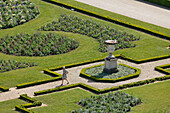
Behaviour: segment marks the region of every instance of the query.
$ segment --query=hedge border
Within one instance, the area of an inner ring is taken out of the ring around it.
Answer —
[[[29,103],[27,104],[17,105],[15,106],[15,110],[20,112],[27,113],[37,113],[35,112],[34,112],[26,108],[34,107],[43,105],[42,104],[42,102],[40,102],[28,96],[26,95],[28,94],[23,94],[21,95],[20,95],[19,99],[21,99]]]
[[[166,65],[162,65],[155,67],[155,71],[156,70],[162,73],[166,74],[170,74],[170,72],[164,69],[165,68],[169,68],[170,66],[170,64],[164,64]]]
[[[9,91],[9,88],[5,86],[1,86],[0,84],[0,90],[3,91]]]
[[[147,84],[152,83],[156,81],[160,81],[170,79],[170,75],[165,75],[167,76],[158,77],[151,79],[144,80],[131,83],[125,84],[118,86],[113,87],[104,89],[98,89],[91,86],[87,85],[83,83],[79,83],[63,86],[59,87],[46,90],[39,91],[35,92],[34,93],[35,96],[39,95],[46,94],[58,91],[60,91],[73,88],[77,87],[81,87],[82,88],[90,91],[96,94],[109,93],[107,92],[114,91],[127,88],[138,86]]]
[[[86,78],[91,79],[97,82],[111,82],[112,83],[120,81],[126,80],[137,77],[140,75],[141,70],[137,68],[129,66],[129,65],[122,64],[118,64],[126,67],[128,67],[135,70],[135,73],[122,77],[114,79],[103,78],[99,78],[91,76],[90,74],[86,74],[85,71],[88,69],[101,66],[105,64],[99,64],[101,65],[90,66],[92,67],[83,68],[80,73],[80,76]]]
[[[19,83],[16,87],[18,88],[16,89],[23,88],[32,86],[39,85],[45,83],[51,82],[55,81],[60,80],[62,79],[62,75],[58,73],[57,73],[53,71],[61,70],[63,66],[67,67],[65,68],[69,68],[73,67],[87,64],[92,63],[98,62],[100,61],[104,61],[104,58],[99,58],[97,59],[89,60],[82,62],[75,63],[66,65],[56,67],[52,68],[46,69],[43,70],[45,74],[48,74],[52,76],[53,78],[41,80],[31,82],[20,84]],[[146,62],[159,60],[161,59],[170,58],[170,55],[166,55],[155,57],[144,59],[140,60],[136,60],[128,57],[126,57],[123,55],[118,54],[114,56],[117,58],[124,59],[138,64]]]
[[[147,84],[152,83],[158,81],[166,80],[170,79],[170,72],[165,70],[164,68],[170,67],[170,64],[164,64],[166,65],[162,65],[155,67],[155,70],[159,71],[165,74],[168,74],[164,76],[163,76],[150,79],[139,81],[126,84],[125,84],[118,86],[113,87],[104,89],[98,89],[91,86],[87,85],[83,83],[79,83],[63,86],[59,87],[46,90],[39,91],[35,92],[34,93],[35,96],[45,94],[54,92],[58,91],[62,91],[63,90],[77,87],[81,87],[82,88],[90,91],[97,94],[108,93],[106,92],[114,91],[127,88],[138,86]]]
[[[91,16],[104,20],[117,24],[133,29],[141,31],[147,33],[151,35],[157,36],[161,38],[163,38],[169,40],[170,40],[170,36],[167,35],[153,30],[151,29],[146,28],[141,26],[135,25],[121,20],[113,18],[114,17],[110,17],[96,13],[89,10],[84,9],[79,7],[74,6],[61,2],[54,0],[42,0],[56,5],[70,9],[75,9],[73,10],[90,16]]]

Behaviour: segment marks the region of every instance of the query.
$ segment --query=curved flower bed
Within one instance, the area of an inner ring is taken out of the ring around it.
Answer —
[[[0,73],[4,72],[18,69],[23,68],[35,66],[37,66],[37,63],[30,63],[25,61],[23,62],[18,62],[15,60],[10,60],[6,61],[4,60],[0,60]]]
[[[34,35],[24,34],[18,34],[14,36],[6,36],[5,38],[1,38],[0,41],[0,52],[2,52],[6,54],[14,55],[19,56],[43,56],[60,54],[69,52],[69,51],[73,50],[79,46],[79,43],[69,38],[62,36],[56,35],[52,33],[45,34],[37,33],[32,34]]]
[[[22,24],[36,17],[40,12],[38,8],[34,3],[29,0],[1,0],[0,3],[0,29],[9,28]]]
[[[73,113],[125,113],[130,111],[131,109],[131,107],[135,106],[141,103],[141,99],[136,98],[131,95],[121,92],[116,92],[114,95],[113,92],[111,92],[107,95],[106,94],[102,95],[96,96],[91,96],[91,98],[83,99],[82,99],[77,103],[83,107],[78,110],[75,110],[71,112]]]
[[[106,52],[106,46],[104,43],[105,40],[112,40],[117,39],[118,41],[118,43],[115,48],[116,50],[120,49],[127,48],[135,47],[137,45],[129,43],[132,41],[139,40],[140,38],[126,32],[122,32],[108,26],[103,26],[98,23],[94,22],[93,21],[88,19],[84,20],[78,17],[71,15],[66,15],[64,14],[60,16],[60,17],[57,21],[53,21],[53,22],[43,26],[39,29],[46,31],[61,31],[77,33],[89,36],[94,38],[99,41],[100,45],[99,47],[99,51],[104,52]]]

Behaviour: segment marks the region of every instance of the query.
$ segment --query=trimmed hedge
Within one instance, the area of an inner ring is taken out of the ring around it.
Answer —
[[[155,67],[155,71],[156,70],[165,74],[170,74],[170,72],[163,68],[170,68],[170,64],[166,64],[164,65],[163,65]]]
[[[56,77],[49,79],[39,80],[31,82],[20,84],[16,86],[18,88],[16,89],[23,88],[32,86],[39,85],[45,83],[51,82],[59,80],[61,80],[61,77]]]
[[[62,75],[55,72],[52,71],[54,71],[61,70],[63,67],[64,66],[67,68],[76,67],[74,66],[79,66],[91,63],[99,62],[100,61],[104,61],[104,58],[99,58],[97,59],[89,60],[82,62],[75,63],[66,65],[60,66],[54,68],[44,69],[44,73],[47,74],[48,74],[54,77],[55,78],[40,80],[31,82],[20,84],[16,86],[18,89],[20,88],[31,87],[29,86],[39,85],[41,84],[50,82],[60,80],[62,79]],[[155,57],[149,58],[147,59],[137,60],[127,57],[126,57],[122,55],[118,54],[114,56],[117,58],[121,58],[135,63],[142,63],[152,61],[161,60],[159,59],[169,58],[170,56],[170,55],[167,55]]]
[[[83,88],[97,94],[108,93],[106,92],[114,91],[127,88],[138,86],[147,84],[152,83],[156,81],[160,81],[170,79],[170,75],[165,75],[167,76],[158,77],[151,79],[149,79],[141,81],[131,83],[125,84],[118,86],[113,87],[104,89],[98,89],[91,86],[87,85],[83,83],[79,83],[63,86],[59,87],[46,90],[45,90],[34,92],[34,95],[40,95],[54,92],[58,91],[62,91],[63,90],[72,88],[79,87]]]
[[[98,67],[102,65],[105,65],[103,64],[99,64],[101,65],[90,66],[92,67],[83,68],[80,73],[80,76],[83,77],[94,80],[94,81],[99,82],[112,82],[112,83],[120,81],[126,80],[137,77],[140,75],[141,70],[137,68],[133,67],[123,64],[118,64],[126,67],[128,67],[135,70],[135,73],[129,75],[114,79],[104,78],[98,78],[85,73],[86,70],[91,68]]]
[[[9,91],[9,88],[5,86],[1,86],[0,84],[0,90],[5,91]]]
[[[28,94],[22,94],[22,96],[21,94],[19,98],[30,103],[27,104],[17,105],[16,104],[15,108],[17,111],[25,113],[36,113],[26,108],[34,107],[43,105],[42,104],[42,102],[40,102],[28,96],[26,95]]]
[[[61,2],[54,0],[43,0],[54,4],[55,4],[59,6],[61,6],[69,9],[73,9],[78,12],[88,15],[101,19],[111,22],[127,27],[141,31],[149,34],[154,35],[159,37],[164,38],[168,40],[170,40],[170,36],[167,35],[159,32],[158,31],[154,31],[151,29],[146,28],[141,26],[135,25],[121,20],[113,18],[114,17],[110,17],[96,13],[89,10],[88,10],[74,6]]]
[[[170,64],[165,64],[167,65],[163,65],[155,67],[155,71],[156,70],[160,71],[166,74],[169,74],[164,76],[163,76],[150,79],[139,81],[131,83],[125,84],[118,86],[113,87],[104,89],[98,89],[91,86],[87,85],[83,83],[79,83],[68,85],[55,88],[51,89],[45,90],[34,92],[34,95],[40,95],[54,92],[63,90],[72,88],[79,87],[83,88],[97,94],[108,93],[106,92],[114,91],[118,90],[132,87],[137,86],[143,85],[155,82],[156,81],[160,81],[170,79],[170,72],[169,72],[162,68],[166,68],[170,67]]]
[[[146,1],[150,2],[160,5],[167,7],[169,7],[170,9],[170,0],[143,0]]]
[[[167,58],[170,58],[170,54],[166,55],[165,55],[153,57],[144,59],[137,60],[127,57],[123,55],[121,55],[121,57],[122,59],[130,61],[138,64],[152,61],[155,61]]]

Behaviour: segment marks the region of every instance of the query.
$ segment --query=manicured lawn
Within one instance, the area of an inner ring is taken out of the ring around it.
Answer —
[[[135,97],[143,99],[142,100],[142,104],[138,105],[139,106],[132,107],[132,112],[137,113],[154,113],[158,111],[161,112],[166,110],[168,113],[168,109],[170,112],[170,104],[169,106],[170,100],[169,102],[170,94],[170,80],[167,80],[167,81],[151,84],[128,89],[124,90],[126,93],[133,94]],[[44,113],[48,112],[53,113],[68,113],[75,109],[79,109],[81,107],[76,104],[81,98],[87,98],[91,96],[89,95],[95,95],[85,90],[77,88],[66,91],[63,91],[49,94],[40,96],[39,97],[35,97],[35,99],[44,103],[45,104],[47,104],[47,106],[39,108],[32,109],[32,110],[40,113]]]
[[[26,104],[27,102],[17,99],[12,99],[14,100],[3,101],[5,102],[0,102],[0,107],[1,105],[0,110],[0,112],[3,113],[19,113],[17,111],[13,111],[15,110],[15,106],[17,105]]]
[[[101,20],[94,18],[63,8],[57,6],[40,0],[34,0],[32,1],[38,5],[40,9],[40,14],[37,18],[30,21],[29,22],[19,26],[12,28],[8,29],[0,30],[0,38],[1,38],[7,35],[14,35],[21,32],[31,34],[37,31],[37,29],[41,27],[43,25],[52,22],[52,21],[57,19],[61,14],[70,14],[78,16],[85,19],[89,18],[96,22],[100,22],[101,25],[108,26],[115,28],[119,30],[128,32],[141,37],[141,41],[134,41],[133,43],[137,44],[137,47],[128,49],[119,50],[114,52],[114,54],[122,54],[129,57],[136,59],[142,59],[157,56],[165,55],[169,53],[170,53],[170,49],[166,49],[169,45],[169,41],[154,37],[150,35],[143,33],[130,29],[120,26],[116,25],[112,23]],[[42,71],[42,70],[47,68],[54,67],[61,65],[69,64],[77,62],[81,62],[87,60],[98,58],[100,58],[108,55],[108,53],[102,53],[98,51],[99,43],[94,39],[90,37],[82,35],[70,33],[62,32],[53,32],[55,33],[66,36],[70,38],[73,38],[80,43],[79,47],[75,50],[66,54],[49,56],[41,57],[22,57],[10,55],[5,55],[7,54],[0,53],[0,58],[4,60],[15,59],[13,60],[22,61],[35,62],[39,65],[35,67],[34,67],[16,70],[3,73],[0,74],[0,84],[9,87],[14,87],[18,84],[49,78],[51,77],[40,72]],[[48,33],[43,31],[42,33]],[[10,83],[8,82],[6,81],[10,81]]]

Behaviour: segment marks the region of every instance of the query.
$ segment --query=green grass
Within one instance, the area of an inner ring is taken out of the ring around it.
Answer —
[[[170,95],[170,80],[167,80],[167,81],[151,84],[143,86],[141,86],[129,89],[123,90],[124,91],[127,93],[132,94],[136,97],[142,99],[142,104],[139,105],[135,107],[132,107],[132,112],[137,113],[155,113],[155,111],[162,111],[169,110],[170,112],[170,105],[169,101]],[[81,98],[87,98],[91,96],[89,95],[95,95],[85,90],[77,88],[69,90],[58,92],[46,95],[39,96],[34,98],[42,102],[45,104],[47,104],[47,106],[39,108],[31,109],[39,113],[44,113],[48,112],[53,113],[68,113],[75,109],[79,109],[81,107],[76,104]]]
[[[55,0],[58,1],[62,2],[78,7],[88,10],[89,10],[93,12],[108,16],[108,17],[112,17],[116,19],[131,23],[132,24],[140,26],[146,28],[151,29],[151,30],[159,32],[168,35],[166,36],[170,35],[169,29],[170,31],[170,29],[162,27],[152,24],[138,20],[122,15],[112,12],[105,10],[92,6],[79,2],[78,2],[74,0]]]
[[[0,107],[1,105],[0,110],[0,112],[3,113],[19,113],[16,111],[14,111],[16,105],[26,104],[27,102],[17,99],[12,99],[14,100],[3,101],[5,102],[0,102]]]
[[[132,33],[137,36],[141,36],[141,40],[132,42],[137,44],[137,47],[133,48],[131,48],[115,51],[114,54],[122,54],[129,57],[136,59],[141,59],[158,56],[165,55],[170,53],[170,49],[166,49],[169,45],[169,41],[154,37],[153,36],[130,29],[124,27],[108,22],[84,15],[73,11],[68,10],[46,2],[39,0],[33,0],[33,2],[37,4],[39,7],[41,12],[39,16],[35,19],[32,20],[27,23],[18,26],[13,28],[8,29],[0,30],[0,38],[6,36],[7,34],[10,35],[15,35],[20,32],[25,33],[33,34],[39,28],[43,25],[49,23],[58,18],[62,14],[72,14],[80,17],[84,19],[90,18],[94,21],[99,22],[101,25],[113,27],[121,31],[125,31],[131,33]],[[25,60],[31,62],[35,62],[39,65],[38,66],[29,68],[16,70],[3,73],[0,74],[0,84],[9,87],[14,87],[19,84],[34,81],[49,78],[51,77],[47,75],[40,72],[44,69],[72,63],[80,62],[93,59],[98,58],[104,57],[108,55],[108,53],[102,53],[98,51],[99,43],[94,39],[93,38],[78,34],[69,33],[61,32],[53,32],[55,33],[66,36],[70,38],[74,38],[75,40],[79,42],[80,46],[75,50],[65,54],[41,57],[28,57],[8,55],[1,53],[0,54],[0,58],[4,60],[15,59],[13,60],[21,61],[21,62]],[[44,33],[49,33],[47,32],[41,32]]]

